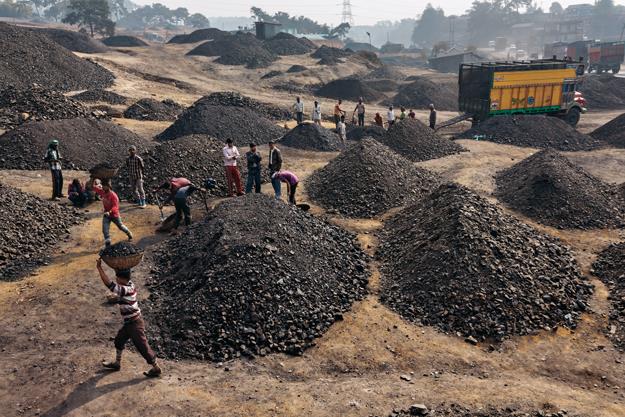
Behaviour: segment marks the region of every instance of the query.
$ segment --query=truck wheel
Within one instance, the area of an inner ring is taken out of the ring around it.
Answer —
[[[581,112],[579,108],[575,107],[574,107],[570,109],[569,110],[563,118],[565,122],[573,127],[577,125],[579,121],[581,116]]]

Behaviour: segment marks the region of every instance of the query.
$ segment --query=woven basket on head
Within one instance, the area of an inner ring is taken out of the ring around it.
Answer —
[[[92,168],[89,172],[93,178],[99,178],[97,179],[107,180],[112,178],[117,174],[118,170],[117,168]]]
[[[118,257],[102,256],[102,260],[111,268],[117,270],[125,270],[130,269],[136,266],[140,263],[143,258],[143,252],[139,253],[122,257]]]

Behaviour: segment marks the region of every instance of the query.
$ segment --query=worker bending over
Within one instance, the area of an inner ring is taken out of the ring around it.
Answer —
[[[272,175],[272,179],[286,183],[287,187],[289,203],[295,205],[296,201],[295,195],[296,191],[299,181],[298,177],[290,171],[285,170],[277,172]]]

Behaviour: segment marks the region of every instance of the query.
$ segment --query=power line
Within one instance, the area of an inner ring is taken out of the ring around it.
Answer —
[[[354,21],[351,6],[351,1],[349,0],[343,0],[342,19],[342,23],[347,23],[351,26],[354,26]]]

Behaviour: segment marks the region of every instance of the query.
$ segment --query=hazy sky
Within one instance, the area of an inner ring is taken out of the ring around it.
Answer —
[[[248,16],[251,6],[257,6],[268,12],[284,11],[292,15],[304,15],[324,23],[333,24],[341,23],[342,0],[315,0],[309,1],[257,0],[139,0],[135,3],[144,5],[159,2],[170,7],[186,7],[191,12],[199,12],[209,16]],[[398,20],[405,18],[414,17],[423,10],[428,2],[427,0],[411,0],[407,1],[393,0],[387,2],[378,0],[351,0],[355,24],[372,24],[380,20]],[[461,14],[470,7],[472,0],[435,0],[430,2],[436,7],[441,5],[447,14]],[[594,3],[594,0],[559,0],[562,5],[585,3]],[[544,9],[548,9],[552,0],[537,0]],[[625,4],[625,0],[616,0],[615,4]]]

